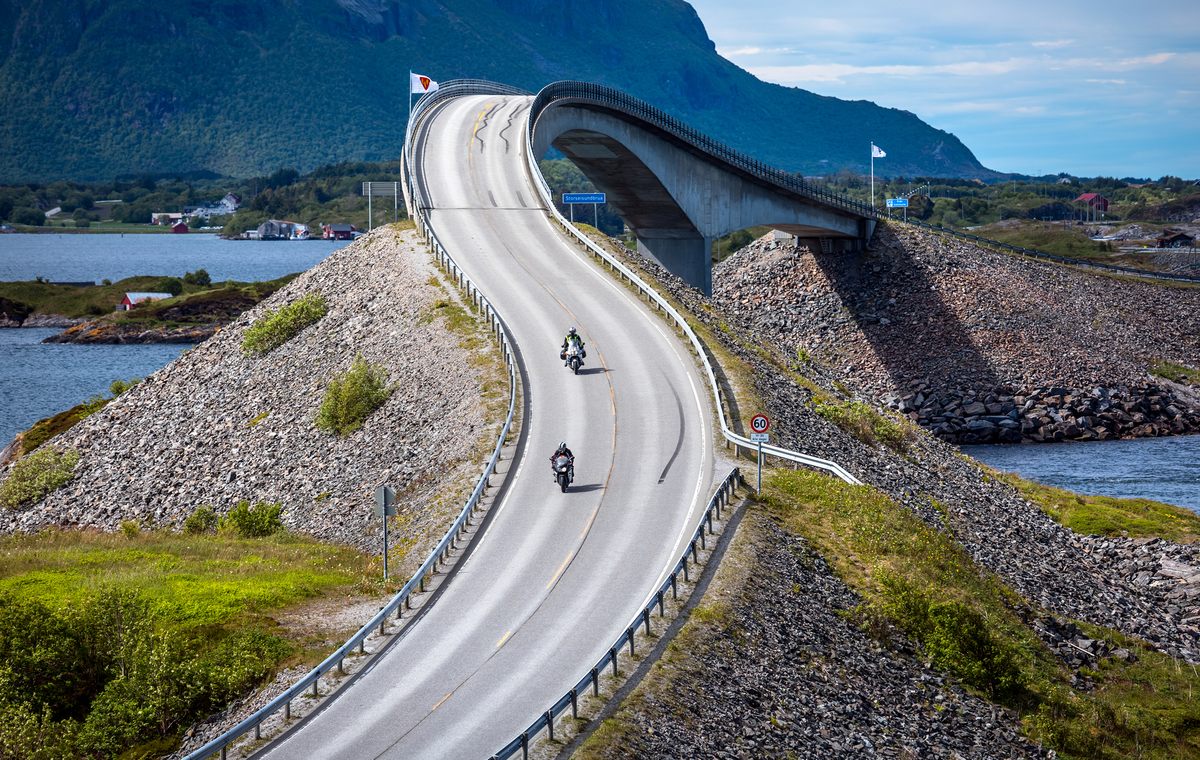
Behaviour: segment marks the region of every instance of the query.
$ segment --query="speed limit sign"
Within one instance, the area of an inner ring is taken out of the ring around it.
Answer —
[[[750,421],[751,430],[756,433],[764,433],[770,428],[770,420],[763,414],[756,414]]]

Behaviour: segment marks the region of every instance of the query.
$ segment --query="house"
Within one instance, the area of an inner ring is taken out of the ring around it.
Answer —
[[[1181,231],[1167,230],[1156,241],[1158,248],[1191,248],[1195,247],[1195,238]]]
[[[357,231],[355,225],[340,223],[322,224],[322,235],[324,239],[339,240],[351,240],[353,237],[353,233]]]
[[[154,212],[151,216],[151,223],[154,225],[173,225],[177,222],[183,221],[183,212]]]
[[[309,239],[309,231],[308,226],[294,221],[280,220],[269,220],[258,226],[258,239],[265,240],[302,240]]]
[[[1083,193],[1073,202],[1086,204],[1091,209],[1096,210],[1102,213],[1108,212],[1109,200],[1097,193]]]
[[[164,292],[126,292],[124,297],[116,309],[128,311],[140,304],[160,300],[171,298],[172,294]]]
[[[184,234],[189,233],[189,229],[188,224],[180,220],[171,226],[171,232],[178,234]]]

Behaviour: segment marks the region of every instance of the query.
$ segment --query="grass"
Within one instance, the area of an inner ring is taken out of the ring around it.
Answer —
[[[878,411],[868,404],[858,401],[842,401],[827,396],[824,400],[815,400],[813,407],[817,414],[870,445],[880,443],[900,453],[905,452],[916,435],[911,426],[897,419]]]
[[[318,321],[327,313],[327,302],[320,293],[310,293],[293,302],[275,309],[270,309],[245,331],[242,343],[242,350],[249,355],[264,355],[284,344],[304,329]]]
[[[1032,249],[1067,257],[1089,259],[1108,258],[1111,254],[1110,246],[1105,243],[1091,240],[1084,232],[1085,227],[1073,225],[1051,224],[1032,222],[1016,225],[1007,222],[1002,225],[984,227],[973,231],[977,235],[1013,245]]]
[[[868,486],[852,486],[816,473],[776,471],[766,477],[765,504],[789,531],[805,536],[833,567],[836,573],[863,597],[859,620],[871,631],[896,625],[921,646],[934,666],[952,673],[978,694],[1017,711],[1028,734],[1070,758],[1200,758],[1200,703],[1192,697],[1200,687],[1200,676],[1194,668],[1152,651],[1111,630],[1082,625],[1092,638],[1106,639],[1135,653],[1134,662],[1107,657],[1086,673],[1096,683],[1092,692],[1072,689],[1069,675],[1015,612],[1026,604],[992,574],[977,567],[949,534],[930,528],[905,508]]]
[[[48,531],[34,535],[17,535],[0,538],[0,595],[10,594],[57,609],[80,603],[101,588],[114,587],[143,594],[162,618],[180,627],[230,626],[266,622],[270,613],[324,594],[360,592],[370,587],[368,579],[374,575],[373,559],[347,548],[331,546],[288,534],[276,534],[265,538],[247,539],[229,536],[178,534],[161,531],[141,531],[135,536],[75,531]]]
[[[92,318],[112,314],[126,292],[139,291],[157,291],[164,276],[138,276],[123,279],[111,284],[86,287],[51,284],[47,282],[27,281],[0,282],[0,297],[30,307],[33,314],[54,314],[74,318]],[[185,283],[180,296],[151,304],[145,304],[129,312],[117,315],[126,319],[141,318],[153,318],[158,312],[175,307],[205,293],[217,291],[226,296],[232,291],[252,297],[251,304],[257,302],[291,280],[296,275],[290,275],[273,281],[250,283],[232,281],[205,286]]]
[[[316,427],[320,430],[341,436],[345,436],[359,429],[369,416],[386,402],[396,388],[387,385],[387,373],[385,367],[369,363],[359,354],[348,371],[332,379],[327,387],[315,421]]]
[[[1181,364],[1160,359],[1152,362],[1148,370],[1152,375],[1172,381],[1194,386],[1200,386],[1200,369]]]
[[[47,495],[71,480],[80,456],[75,450],[62,451],[52,448],[44,448],[17,461],[0,486],[0,506],[9,509],[19,509],[36,503]]]
[[[1026,480],[1014,474],[988,470],[992,476],[1012,486],[1025,498],[1062,525],[1079,534],[1135,537],[1156,537],[1179,543],[1189,543],[1200,540],[1200,515],[1188,509],[1147,499],[1084,495]]]

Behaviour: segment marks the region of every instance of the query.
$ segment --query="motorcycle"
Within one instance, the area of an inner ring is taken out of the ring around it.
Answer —
[[[556,481],[559,485],[562,492],[566,492],[572,478],[571,473],[571,459],[564,455],[560,455],[555,458],[554,466]]]
[[[587,353],[577,344],[572,344],[567,350],[560,353],[560,357],[564,360],[567,366],[577,375]]]

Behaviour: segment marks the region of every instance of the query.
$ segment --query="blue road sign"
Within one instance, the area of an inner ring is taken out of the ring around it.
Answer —
[[[583,204],[606,203],[606,193],[564,193],[561,200],[565,204]]]
[[[886,200],[886,205],[890,208],[904,208],[909,206],[909,202],[907,198],[891,198]]]

